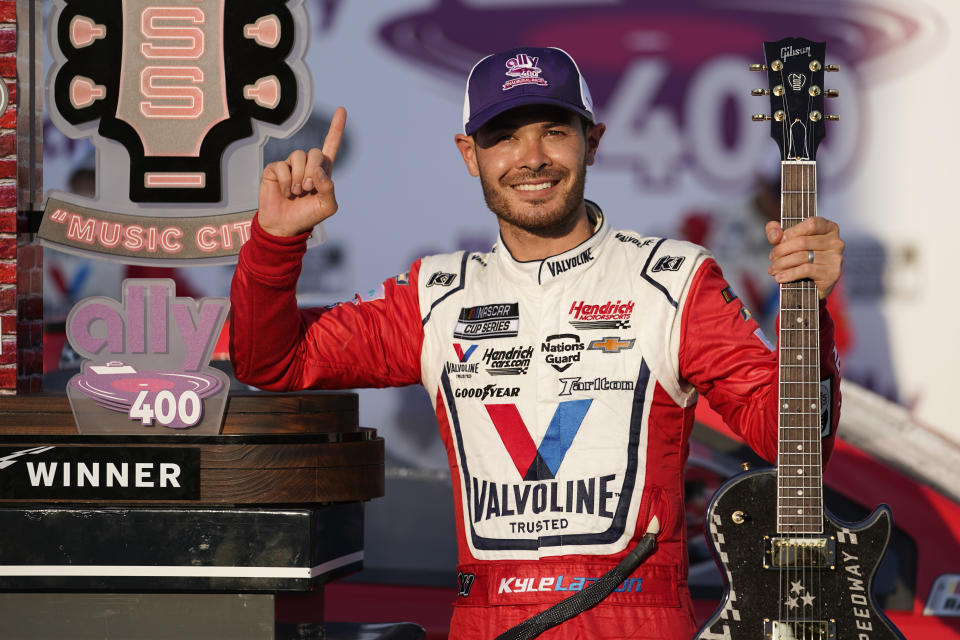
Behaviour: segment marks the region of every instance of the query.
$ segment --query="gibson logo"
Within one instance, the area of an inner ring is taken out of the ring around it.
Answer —
[[[781,47],[781,59],[786,60],[790,57],[806,54],[809,58],[811,54],[809,46],[801,48],[796,49],[791,46]]]

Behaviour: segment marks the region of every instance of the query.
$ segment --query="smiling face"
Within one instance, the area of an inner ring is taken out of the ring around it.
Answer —
[[[585,220],[584,189],[587,165],[592,165],[604,125],[584,125],[577,115],[565,109],[536,105],[509,110],[486,123],[473,138],[457,135],[457,143],[470,174],[480,177],[485,199],[489,208],[499,217],[502,229],[505,225],[542,237],[562,237],[571,231],[581,219]]]

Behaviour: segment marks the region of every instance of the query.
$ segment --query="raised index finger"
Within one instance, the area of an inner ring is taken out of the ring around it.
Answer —
[[[326,136],[323,144],[322,151],[325,160],[324,167],[328,175],[332,173],[333,165],[341,143],[346,121],[346,110],[342,107],[338,107],[334,113]]]

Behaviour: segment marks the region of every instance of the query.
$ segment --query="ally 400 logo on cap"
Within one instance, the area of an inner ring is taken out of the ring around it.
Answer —
[[[67,386],[67,393],[80,433],[158,435],[179,433],[216,434],[220,432],[229,386],[226,374],[208,365],[229,309],[229,300],[225,298],[205,298],[198,301],[191,298],[175,297],[175,283],[169,279],[128,279],[124,281],[121,301],[99,296],[85,299],[73,307],[65,322],[68,342],[84,359],[80,373],[72,377]]]
[[[95,197],[63,192],[49,193],[39,234],[45,245],[64,251],[125,262],[199,264],[232,262],[246,238],[257,200],[256,190],[262,164],[262,147],[268,137],[287,138],[304,125],[312,107],[311,75],[304,61],[310,26],[302,0],[124,0],[117,2],[55,0],[47,37],[54,61],[47,78],[47,102],[54,125],[70,138],[90,138],[97,150]]]

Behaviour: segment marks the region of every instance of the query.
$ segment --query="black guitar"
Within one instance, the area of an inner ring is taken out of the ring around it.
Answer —
[[[881,504],[866,521],[855,524],[841,522],[823,508],[822,492],[818,293],[812,280],[782,284],[779,344],[779,442],[777,468],[745,472],[726,483],[715,493],[707,512],[708,542],[725,578],[725,597],[719,609],[697,634],[696,640],[904,640],[902,635],[883,614],[872,595],[872,579],[886,548],[893,522],[889,507]],[[837,95],[822,88],[824,73],[838,68],[824,65],[825,43],[792,38],[764,43],[766,65],[752,65],[751,69],[767,72],[769,87],[752,93],[771,96],[771,113],[754,116],[754,120],[770,120],[772,133],[781,150],[781,220],[784,230],[816,214],[816,150],[824,135],[824,121],[832,118],[823,114],[824,97]]]

